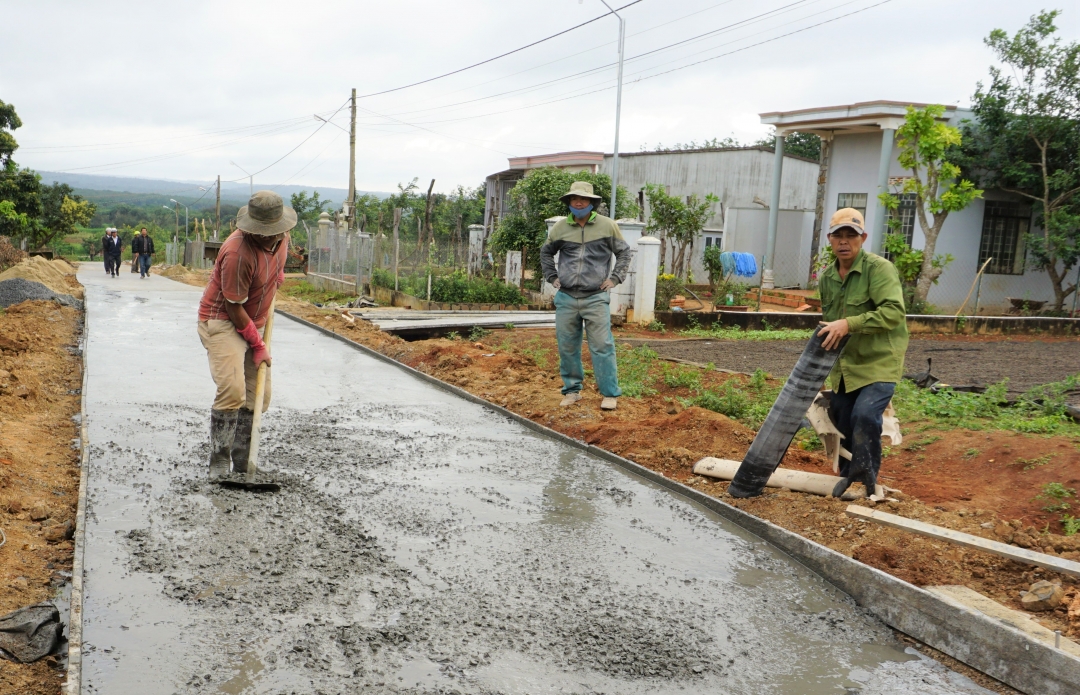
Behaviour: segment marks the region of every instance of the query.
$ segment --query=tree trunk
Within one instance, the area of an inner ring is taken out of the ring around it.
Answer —
[[[919,302],[926,303],[931,284],[941,275],[941,268],[933,268],[933,262],[936,243],[945,220],[949,216],[947,212],[933,214],[933,225],[927,223],[924,205],[922,200],[917,200],[917,213],[924,233],[925,241],[922,263],[914,294],[914,298]]]
[[[436,179],[431,179],[427,193],[424,217],[424,233],[429,239],[432,243],[434,239],[433,234],[433,229],[431,221],[431,216],[433,205],[432,191]],[[429,261],[429,254],[430,244],[426,244],[423,253],[423,258]]]

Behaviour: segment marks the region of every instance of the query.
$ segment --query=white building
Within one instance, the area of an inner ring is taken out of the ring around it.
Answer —
[[[826,222],[837,209],[850,206],[865,213],[868,234],[867,249],[881,253],[887,212],[876,198],[881,191],[895,192],[911,172],[901,168],[893,136],[903,122],[909,102],[875,101],[848,105],[759,114],[762,123],[774,126],[779,136],[794,132],[813,132],[823,138],[823,155],[819,179],[822,183],[823,217]],[[1003,192],[990,190],[966,209],[948,216],[939,236],[934,254],[950,254],[955,258],[929,293],[928,301],[944,312],[955,313],[964,301],[983,262],[992,257],[980,288],[980,313],[1002,314],[1008,305],[1007,297],[1035,300],[1053,299],[1052,289],[1046,272],[1026,269],[1024,235],[1031,228],[1032,206]],[[923,248],[925,240],[914,214],[914,200],[903,200],[898,212],[907,241],[915,248]],[[800,249],[798,253],[778,241],[774,260],[778,270],[809,255]],[[947,106],[944,120],[954,127],[972,116],[970,111]],[[779,173],[782,181],[788,176],[787,157]],[[827,244],[824,228],[817,243]],[[965,311],[973,309],[970,300]]]
[[[774,154],[769,148],[749,147],[745,148],[716,148],[659,152],[619,153],[619,184],[636,197],[644,220],[648,220],[648,204],[643,192],[645,184],[664,185],[669,195],[684,197],[695,194],[702,199],[711,192],[720,199],[700,239],[694,243],[691,266],[696,282],[707,282],[707,277],[702,264],[704,247],[718,243],[726,250],[753,252],[760,262],[764,250],[768,217],[767,203],[773,178]],[[808,255],[812,235],[819,163],[801,157],[785,155],[779,202],[778,238],[784,247],[803,249]],[[575,171],[611,174],[612,155],[599,152],[577,151],[509,159],[509,169],[487,177],[486,232],[489,236],[509,203],[509,191],[529,170],[549,166]],[[806,281],[810,259],[794,256],[778,265],[777,286],[802,286]]]

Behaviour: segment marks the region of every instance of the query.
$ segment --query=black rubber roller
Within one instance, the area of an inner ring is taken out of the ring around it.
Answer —
[[[728,490],[733,497],[741,498],[754,497],[761,494],[769,478],[779,465],[791,442],[800,427],[806,413],[834,366],[849,336],[844,336],[838,349],[827,351],[823,348],[818,326],[814,332],[763,424],[756,435]]]

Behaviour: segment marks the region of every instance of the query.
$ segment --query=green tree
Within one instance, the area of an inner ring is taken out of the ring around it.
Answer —
[[[332,201],[321,199],[318,191],[315,191],[309,196],[306,191],[300,191],[290,195],[290,205],[296,213],[299,220],[303,220],[312,223],[317,223],[321,213],[332,206]]]
[[[719,198],[711,193],[702,200],[695,194],[684,200],[666,193],[663,186],[646,183],[645,190],[649,205],[649,221],[645,231],[657,233],[662,242],[662,261],[667,251],[667,244],[671,245],[672,262],[669,270],[678,278],[685,279],[689,268],[689,251],[711,214],[712,206],[719,202]]]
[[[560,199],[575,181],[584,181],[592,184],[596,194],[606,201],[610,200],[611,180],[608,175],[583,172],[568,172],[551,166],[532,170],[511,189],[509,207],[489,241],[490,248],[496,252],[525,249],[527,266],[538,272],[540,268],[539,249],[546,240],[547,233],[546,218],[568,215],[568,207]],[[623,187],[619,187],[617,199],[618,209],[614,218],[629,218],[638,216],[638,209],[631,196]]]
[[[821,140],[818,135],[810,133],[794,132],[784,136],[784,154],[798,156],[818,161],[821,153]],[[759,146],[771,148],[775,147],[775,134],[759,139],[755,144]]]
[[[915,195],[915,210],[925,241],[921,266],[915,282],[913,298],[916,303],[925,303],[931,286],[936,283],[946,264],[934,252],[943,225],[950,213],[961,211],[982,195],[983,191],[975,188],[971,180],[959,179],[960,167],[952,160],[959,154],[958,149],[962,141],[961,131],[941,121],[945,110],[942,105],[931,105],[921,109],[908,105],[904,123],[897,131],[896,136],[900,164],[912,173],[901,188],[901,192]],[[899,206],[899,196],[884,191],[879,198],[888,210],[895,211]],[[932,223],[927,216],[928,211],[932,217]]]
[[[0,201],[8,203],[5,214],[0,214],[0,236],[6,236],[18,240],[30,235],[41,213],[40,188],[39,177],[30,169],[20,169],[12,157],[18,146],[12,132],[23,125],[13,106],[0,101]]]
[[[990,85],[979,84],[973,99],[974,122],[966,124],[966,169],[979,177],[980,184],[996,187],[1031,201],[1035,207],[1035,222],[1039,231],[1026,236],[1030,265],[1047,273],[1052,283],[1056,311],[1061,311],[1067,297],[1078,290],[1075,283],[1065,286],[1067,276],[1080,257],[1080,42],[1063,43],[1057,36],[1054,21],[1060,10],[1035,14],[1024,27],[1010,37],[1004,30],[995,29],[984,41],[1006,68],[990,67]]]
[[[69,185],[55,182],[53,185],[42,186],[40,196],[42,207],[41,215],[30,235],[30,243],[35,248],[43,247],[78,231],[77,226],[89,224],[94,215],[97,206],[75,194]]]

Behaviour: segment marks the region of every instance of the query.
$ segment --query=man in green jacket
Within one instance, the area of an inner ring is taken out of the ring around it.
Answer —
[[[853,454],[850,462],[841,458],[840,475],[845,479],[833,492],[837,497],[854,482],[863,482],[868,497],[874,493],[881,460],[882,417],[902,376],[908,337],[902,288],[896,268],[890,261],[861,249],[867,237],[862,213],[846,207],[836,212],[830,221],[828,239],[837,261],[824,270],[819,281],[823,315],[821,334],[825,350],[837,349],[843,337],[851,335],[831,375],[833,391],[829,411],[832,420],[845,439],[846,448]]]
[[[568,206],[570,215],[554,224],[540,253],[543,277],[558,290],[554,298],[556,310],[556,332],[563,385],[561,406],[569,406],[580,400],[584,373],[581,356],[583,326],[587,337],[597,386],[602,396],[601,409],[614,411],[620,391],[618,382],[615,347],[610,325],[610,290],[625,280],[632,253],[613,219],[596,214],[594,208],[601,200],[590,183],[578,181],[572,184],[569,192],[560,198]],[[559,256],[557,268],[554,256],[557,252]]]

